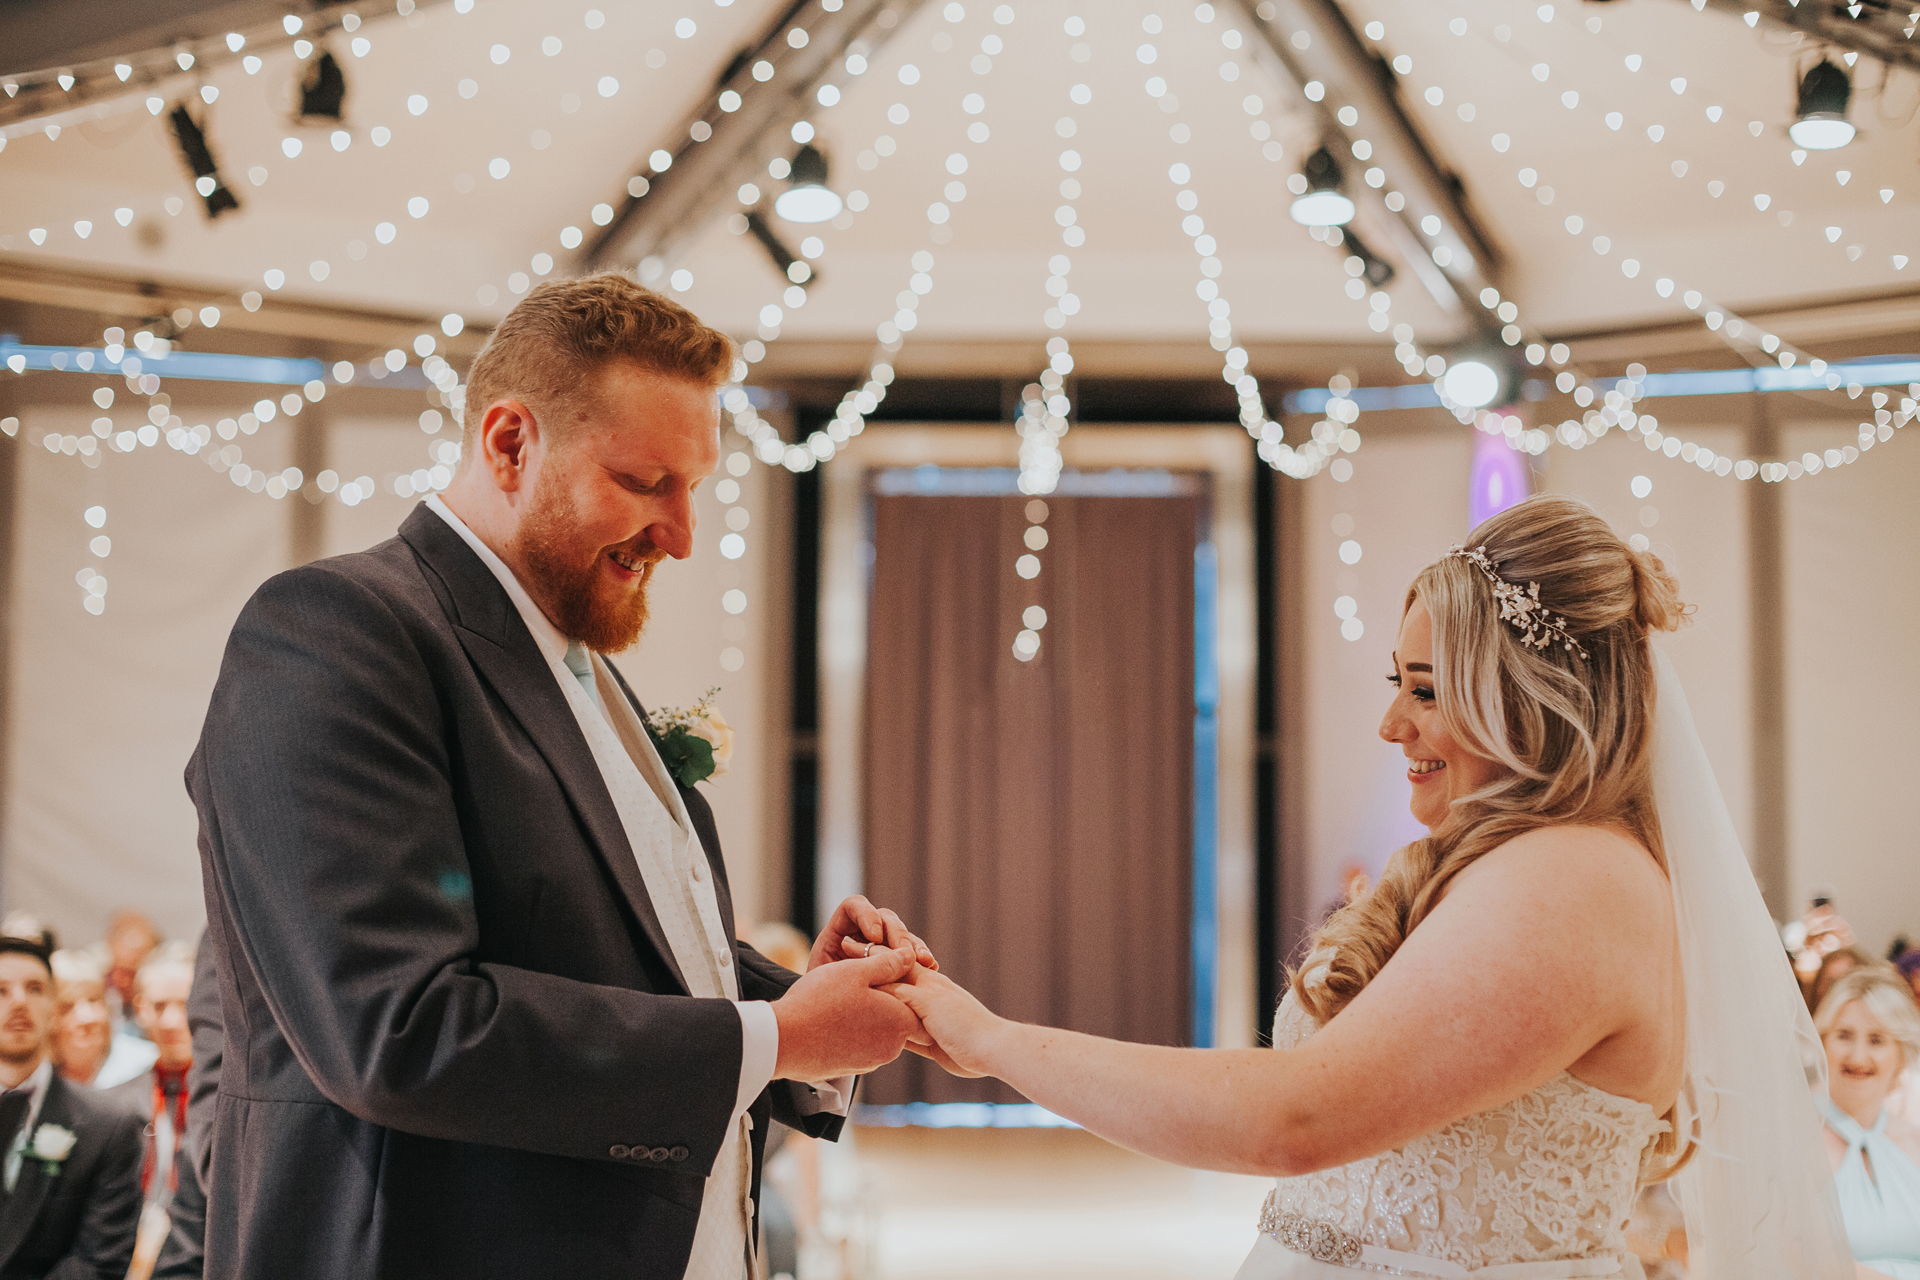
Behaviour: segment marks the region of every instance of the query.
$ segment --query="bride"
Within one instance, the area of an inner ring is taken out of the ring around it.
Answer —
[[[1621,1233],[1641,1184],[1674,1175],[1689,1227],[1691,1274],[1716,1280],[1843,1280],[1851,1275],[1807,1083],[1819,1045],[1743,857],[1671,669],[1648,641],[1687,613],[1658,558],[1629,549],[1588,507],[1563,497],[1539,496],[1492,518],[1412,583],[1392,658],[1391,700],[1379,732],[1407,755],[1415,815],[1432,833],[1394,854],[1374,892],[1336,913],[1319,932],[1275,1019],[1272,1050],[1189,1050],[1119,1042],[997,1018],[946,975],[923,970],[892,990],[916,1011],[950,1071],[995,1075],[1046,1108],[1135,1151],[1192,1167],[1276,1176],[1242,1280],[1337,1280],[1356,1271],[1419,1277],[1549,1280],[1640,1274]]]

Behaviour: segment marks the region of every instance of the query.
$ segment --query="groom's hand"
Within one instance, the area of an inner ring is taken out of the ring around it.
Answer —
[[[834,964],[816,965],[772,1005],[780,1032],[775,1078],[811,1082],[870,1071],[897,1058],[911,1035],[921,1034],[920,1021],[904,1002],[875,988],[904,980],[916,963],[908,951],[877,947],[871,957]]]
[[[898,915],[891,910],[875,907],[863,896],[855,895],[844,900],[816,941],[809,958],[809,971],[831,962],[852,958],[862,958],[885,947],[911,952],[920,965],[938,971],[938,962],[923,941],[908,931]]]

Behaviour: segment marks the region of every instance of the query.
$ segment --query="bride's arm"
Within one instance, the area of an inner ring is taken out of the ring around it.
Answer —
[[[936,1041],[964,1067],[998,1076],[1032,1100],[1124,1147],[1195,1168],[1290,1176],[1388,1150],[1466,1115],[1515,1099],[1585,1057],[1595,1046],[1647,1014],[1650,992],[1666,979],[1674,944],[1668,886],[1645,852],[1620,837],[1599,831],[1559,829],[1529,833],[1483,859],[1461,877],[1363,993],[1298,1050],[1193,1050],[1126,1043],[999,1019],[944,975],[919,972],[896,992],[913,1006]]]

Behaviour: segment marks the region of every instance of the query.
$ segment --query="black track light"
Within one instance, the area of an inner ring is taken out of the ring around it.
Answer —
[[[762,247],[779,271],[794,283],[807,284],[814,278],[811,268],[790,249],[757,208],[745,214],[745,229]]]
[[[1388,262],[1377,255],[1359,238],[1350,226],[1342,229],[1342,238],[1348,251],[1347,268],[1350,275],[1363,279],[1374,289],[1384,288],[1395,277],[1395,268]]]
[[[1340,165],[1328,148],[1323,145],[1308,157],[1301,171],[1288,180],[1295,197],[1290,207],[1290,214],[1296,222],[1309,226],[1343,226],[1353,218],[1355,210],[1354,202],[1342,192],[1343,175]]]
[[[304,69],[300,85],[300,117],[303,123],[314,124],[337,123],[341,121],[346,88],[344,75],[337,61],[329,51],[322,50]]]
[[[201,126],[195,121],[184,103],[176,103],[169,115],[169,121],[180,153],[194,176],[196,192],[204,199],[208,219],[212,220],[224,212],[239,209],[239,202],[222,180]]]
[[[791,162],[789,187],[777,197],[774,204],[776,214],[785,221],[801,223],[815,223],[828,221],[839,214],[843,206],[842,198],[828,186],[829,173],[827,160],[819,149],[809,143],[800,148]]]
[[[1851,91],[1851,82],[1846,72],[1824,57],[1804,75],[1799,84],[1796,117],[1788,132],[1795,144],[1809,150],[1828,150],[1843,147],[1853,140],[1857,129],[1846,117]]]

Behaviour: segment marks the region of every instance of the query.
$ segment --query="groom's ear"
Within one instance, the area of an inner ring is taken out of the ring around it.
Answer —
[[[538,420],[523,402],[512,399],[502,399],[489,406],[484,414],[477,434],[478,462],[489,474],[498,488],[504,492],[517,492],[525,483],[533,451],[541,440]]]

